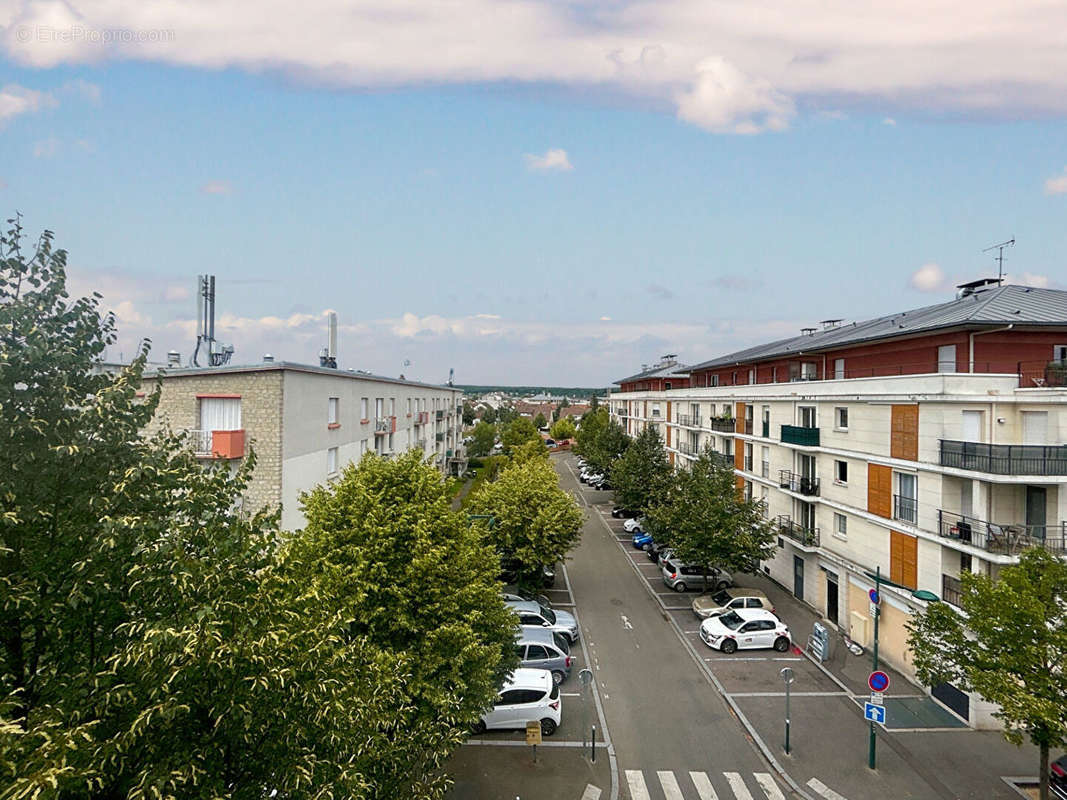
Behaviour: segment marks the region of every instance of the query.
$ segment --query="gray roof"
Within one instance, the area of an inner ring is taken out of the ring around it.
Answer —
[[[696,370],[763,360],[802,353],[813,353],[875,340],[959,327],[992,327],[1013,324],[1019,326],[1067,326],[1067,291],[1012,285],[1006,285],[984,290],[947,302],[817,331],[811,335],[801,335],[760,345],[725,355],[679,370],[686,373]]]
[[[326,375],[333,377],[374,381],[417,387],[448,390],[458,392],[463,392],[459,387],[425,383],[417,381],[381,376],[360,370],[335,368],[281,361],[273,361],[247,365],[228,365],[216,367],[159,367],[153,370],[146,370],[145,378],[161,376],[166,377],[178,377],[211,374],[227,374],[251,372],[264,372],[278,370],[288,370]]]
[[[685,365],[677,363],[654,366],[634,375],[614,381],[613,384],[619,384],[657,377],[663,377],[678,374],[687,374],[690,368]]]

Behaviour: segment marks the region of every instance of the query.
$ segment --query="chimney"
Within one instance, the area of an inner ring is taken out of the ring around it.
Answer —
[[[327,368],[337,368],[337,361],[336,357],[337,347],[337,317],[336,312],[330,311],[328,314],[328,346],[321,351],[320,356],[320,366]]]
[[[266,353],[263,357],[263,363],[274,363],[274,357],[271,353]]]
[[[167,367],[180,367],[180,355],[179,351],[171,350],[167,354]]]

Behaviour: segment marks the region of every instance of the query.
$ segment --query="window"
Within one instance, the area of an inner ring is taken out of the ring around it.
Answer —
[[[375,415],[376,419],[382,419],[384,416],[384,398],[375,398]]]
[[[842,357],[834,360],[834,375],[835,379],[845,379],[845,361]]]
[[[327,473],[331,475],[336,473],[338,470],[338,447],[333,447],[328,449],[327,454]]]
[[[1053,360],[1060,361],[1067,361],[1067,345],[1055,345],[1054,348]]]
[[[242,429],[241,418],[241,397],[199,397],[200,429],[204,431],[229,431]]]
[[[408,397],[406,402],[407,412],[406,412],[409,417],[412,413],[412,398]]]
[[[390,416],[396,416],[396,398],[392,397],[389,401],[390,412],[389,413]]]
[[[368,420],[369,398],[365,397],[361,397],[361,420]]]
[[[388,452],[394,452],[394,433],[388,433]]]
[[[339,425],[339,398],[335,397],[330,397],[328,400],[328,425]]]
[[[748,370],[748,384],[756,384],[756,371],[753,367]]]
[[[368,440],[363,438],[360,442],[360,456],[364,455],[368,449]]]
[[[834,513],[834,535],[838,538],[843,539],[847,539],[847,517],[842,514]]]
[[[960,553],[960,573],[973,571],[972,556],[967,553]]]
[[[763,446],[765,447],[761,447],[761,473],[762,477],[769,477],[769,470],[770,472],[769,464],[770,452],[769,447]]]
[[[835,427],[839,430],[848,430],[848,407],[835,407]]]
[[[947,345],[938,347],[938,360],[937,371],[943,373],[952,373],[956,372],[956,345]]]
[[[549,654],[545,647],[535,644],[528,646],[526,656],[527,660],[543,660],[549,658]]]
[[[768,499],[769,489],[765,486],[761,486],[761,495],[760,499],[763,506],[763,513],[765,518],[769,518],[769,504]]]
[[[848,480],[848,462],[840,460],[835,460],[834,465],[834,479],[836,483],[847,484]]]
[[[798,423],[800,427],[809,428],[816,428],[816,411],[815,407],[810,407],[802,406],[798,408]]]
[[[897,493],[894,499],[893,515],[895,519],[915,524],[917,520],[917,476],[909,473],[895,473],[897,485]]]
[[[776,365],[771,368],[771,383],[778,383],[778,369]]]
[[[672,383],[669,381],[665,381],[664,386],[666,390],[670,390],[672,387]]]

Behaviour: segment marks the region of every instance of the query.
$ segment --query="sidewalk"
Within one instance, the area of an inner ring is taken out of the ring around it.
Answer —
[[[450,800],[594,800],[609,800],[611,781],[608,753],[602,748],[598,748],[596,763],[591,763],[587,750],[570,747],[538,747],[536,764],[530,747],[468,745],[461,747],[444,768],[455,778],[455,784],[446,797]]]
[[[895,701],[911,709],[890,706],[894,695],[922,695],[923,691],[894,670],[879,664],[891,677],[891,688],[886,697],[888,712],[902,716],[917,727],[898,730],[877,728],[877,769],[868,769],[869,726],[863,717],[862,704],[869,694],[866,681],[872,666],[870,653],[854,657],[837,636],[830,659],[822,665],[839,694],[816,696],[793,696],[791,714],[791,755],[784,755],[784,697],[735,697],[735,701],[791,777],[806,791],[815,796],[808,783],[814,777],[848,800],[877,797],[988,800],[992,798],[1019,798],[1018,794],[1003,781],[1001,777],[1037,775],[1039,751],[1030,745],[1017,747],[1006,742],[1000,732],[976,731],[960,725],[960,721],[929,698]],[[818,615],[770,579],[744,577],[741,582],[763,589],[795,633],[797,644],[801,646]]]

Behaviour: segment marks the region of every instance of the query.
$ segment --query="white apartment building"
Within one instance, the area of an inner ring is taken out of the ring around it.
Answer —
[[[280,503],[283,529],[298,529],[305,523],[297,501],[302,492],[337,478],[345,466],[371,451],[385,458],[417,448],[443,472],[459,471],[466,465],[462,449],[462,391],[451,387],[393,379],[363,372],[282,362],[267,361],[257,365],[170,369],[145,376],[146,387],[158,378],[163,389],[154,424],[188,432],[197,455],[207,461],[240,462],[254,446],[258,462],[244,502],[251,508]]]
[[[634,434],[643,424],[661,425],[671,461],[682,468],[709,446],[733,465],[739,489],[763,502],[779,533],[777,554],[762,565],[763,571],[860,643],[870,647],[873,631],[868,595],[876,569],[886,581],[879,627],[879,652],[893,667],[914,676],[905,625],[912,613],[934,599],[957,603],[961,571],[995,575],[1029,546],[1067,554],[1067,292],[979,285],[951,302],[850,325],[829,321],[825,328],[684,368],[686,388],[633,391],[634,375],[610,398],[610,412]],[[948,685],[931,687],[933,696],[977,728],[997,727],[988,703]]]

